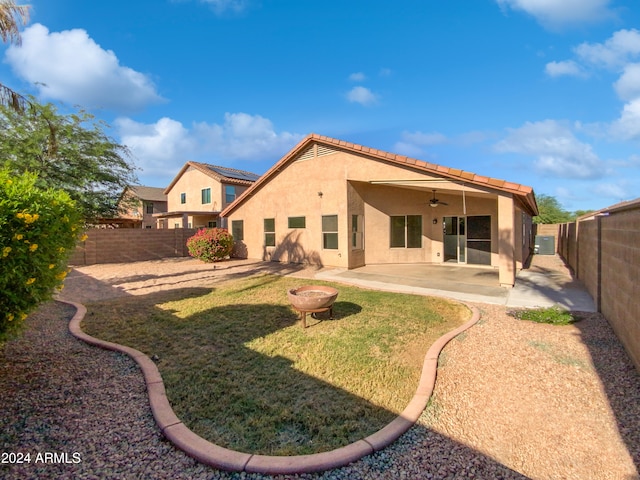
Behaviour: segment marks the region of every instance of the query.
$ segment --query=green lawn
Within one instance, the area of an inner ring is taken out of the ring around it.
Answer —
[[[320,282],[268,275],[262,275],[220,283],[213,289],[184,289],[89,304],[83,328],[91,335],[133,347],[151,356],[156,355],[169,400],[179,418],[197,434],[224,447],[247,452],[274,455],[307,454],[338,448],[379,430],[403,410],[415,392],[425,353],[436,338],[469,320],[470,312],[464,306],[436,298],[380,292],[333,284],[340,292],[334,307],[334,320],[307,318],[308,328],[304,329],[285,297],[288,288]]]

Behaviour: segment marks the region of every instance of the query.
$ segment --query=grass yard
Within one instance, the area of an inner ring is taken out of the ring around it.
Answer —
[[[333,284],[340,292],[334,307],[334,320],[307,318],[308,328],[303,329],[285,294],[288,288],[323,282],[269,275],[262,275],[219,283],[212,289],[182,289],[89,304],[83,328],[93,336],[133,347],[151,356],[156,355],[169,400],[179,418],[197,434],[217,444],[234,450],[271,455],[310,454],[334,449],[358,440],[380,429],[404,409],[415,392],[426,352],[436,338],[469,320],[470,313],[465,306],[437,298],[381,292]]]

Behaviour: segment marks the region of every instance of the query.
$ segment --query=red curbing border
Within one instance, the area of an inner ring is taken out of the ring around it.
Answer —
[[[58,299],[60,302],[68,304],[76,308],[76,313],[70,321],[69,330],[73,336],[89,344],[102,348],[127,354],[134,359],[142,371],[147,388],[151,409],[157,424],[167,439],[190,456],[203,463],[223,470],[267,474],[298,474],[324,471],[344,466],[390,445],[414,425],[426,407],[435,386],[438,356],[447,343],[461,333],[476,324],[480,319],[479,309],[466,305],[472,312],[472,318],[466,323],[436,340],[426,354],[418,387],[414,396],[404,411],[389,424],[377,432],[361,440],[341,448],[317,454],[293,456],[271,456],[251,454],[230,450],[214,444],[197,435],[185,426],[175,414],[167,399],[163,382],[157,366],[147,355],[135,349],[95,338],[83,332],[80,325],[86,314],[86,307],[79,303]]]

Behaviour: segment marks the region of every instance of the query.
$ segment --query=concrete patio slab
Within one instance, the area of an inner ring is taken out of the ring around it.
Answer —
[[[462,301],[496,304],[520,308],[548,307],[558,305],[574,311],[593,312],[597,311],[593,300],[582,283],[570,274],[559,257],[553,255],[546,259],[534,255],[531,267],[518,272],[515,285],[510,289],[499,286],[498,270],[488,267],[423,264],[401,264],[369,265],[351,270],[337,269],[326,269],[316,274],[315,278],[323,280],[350,284],[367,288],[397,292],[440,296]],[[551,268],[537,266],[535,262],[551,264]]]

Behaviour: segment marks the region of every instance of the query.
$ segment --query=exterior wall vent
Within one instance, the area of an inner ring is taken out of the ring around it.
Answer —
[[[334,154],[339,152],[339,151],[331,147],[326,146],[322,145],[318,145],[317,148],[317,155],[318,157],[323,156]]]

